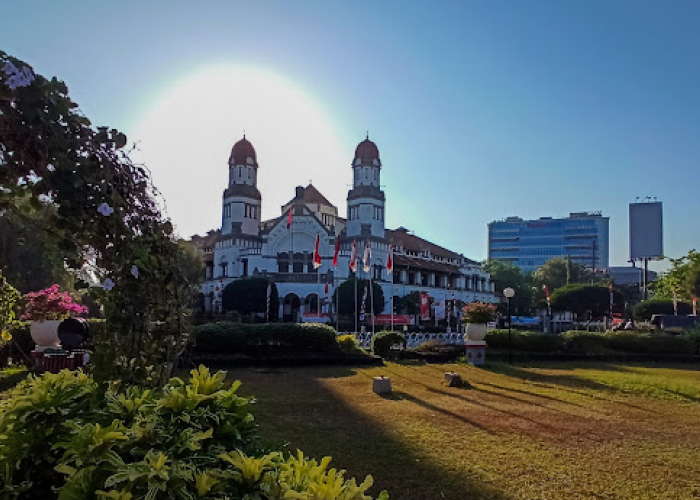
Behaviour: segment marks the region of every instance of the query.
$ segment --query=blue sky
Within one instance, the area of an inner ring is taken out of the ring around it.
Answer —
[[[525,217],[564,216],[573,211],[600,210],[611,219],[611,265],[623,265],[628,255],[627,204],[639,196],[655,196],[664,202],[665,251],[674,258],[700,246],[698,186],[700,182],[700,1],[555,1],[401,2],[397,1],[199,2],[18,2],[0,7],[0,48],[31,63],[38,72],[63,78],[86,114],[97,124],[108,124],[125,130],[132,139],[151,106],[183,78],[219,64],[252,65],[283,77],[311,98],[327,117],[346,162],[314,170],[314,184],[338,186],[338,193],[346,192],[353,149],[367,129],[381,150],[389,227],[402,225],[431,240],[480,260],[487,256],[487,222],[515,214]],[[206,165],[223,173],[211,183],[211,204],[192,214],[192,199],[174,190],[166,198],[169,211],[185,235],[215,227],[227,159],[224,152],[219,164]],[[149,165],[158,184],[158,172],[177,172],[180,185],[195,174],[190,158],[160,166],[156,155]],[[246,125],[232,120],[228,150]],[[297,163],[298,184],[306,184],[310,175]],[[345,212],[345,196],[331,198]],[[260,166],[273,172],[286,166],[266,164]],[[215,97],[210,95],[206,103],[216,113]],[[292,198],[294,185],[280,187]]]

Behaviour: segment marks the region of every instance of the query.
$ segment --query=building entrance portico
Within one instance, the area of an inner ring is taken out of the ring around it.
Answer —
[[[280,316],[284,322],[299,322],[301,317],[301,301],[298,295],[289,292],[284,298],[281,305],[282,312]]]

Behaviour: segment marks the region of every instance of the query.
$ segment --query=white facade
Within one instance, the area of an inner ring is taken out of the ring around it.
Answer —
[[[207,263],[206,280],[203,286],[206,309],[220,312],[221,292],[226,285],[235,279],[252,276],[266,277],[276,283],[280,300],[279,317],[288,320],[299,321],[304,313],[317,313],[318,298],[332,297],[335,288],[351,276],[349,264],[353,241],[357,243],[359,278],[371,278],[382,287],[386,301],[383,311],[374,314],[389,314],[391,295],[403,296],[414,291],[428,292],[438,302],[445,298],[473,302],[497,302],[489,277],[476,262],[419,238],[402,228],[392,231],[385,229],[385,197],[380,185],[381,163],[376,145],[367,138],[358,145],[352,164],[354,182],[347,199],[348,219],[340,218],[336,207],[323,197],[312,185],[296,188],[295,198],[283,206],[279,217],[268,221],[260,221],[262,198],[257,188],[257,157],[252,145],[245,138],[234,145],[229,162],[229,185],[223,194],[222,228],[203,238],[197,237],[192,239],[204,252]],[[321,268],[313,270],[312,259],[317,234],[320,238]],[[393,276],[385,270],[390,242],[394,245],[395,268]],[[368,241],[371,247],[371,270],[365,274],[361,261]],[[338,268],[331,266],[336,239],[340,240]],[[329,299],[320,312],[332,313]],[[287,228],[290,210],[293,212],[291,226]]]

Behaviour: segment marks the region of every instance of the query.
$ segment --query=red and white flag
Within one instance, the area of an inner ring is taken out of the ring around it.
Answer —
[[[542,287],[546,295],[546,299],[548,304],[550,303],[550,294],[548,288],[546,284],[543,284]]]
[[[287,229],[290,229],[292,222],[293,213],[293,209],[291,208],[290,207],[287,223]]]
[[[393,254],[393,244],[390,244],[389,246],[387,259],[386,268],[389,273],[393,272],[394,263]]]
[[[320,236],[321,235],[317,235],[313,257],[313,265],[314,269],[318,269],[321,265],[321,258],[319,250]]]
[[[368,240],[366,243],[363,260],[363,268],[364,272],[369,272],[371,267],[371,248],[370,243]]]
[[[356,240],[353,240],[351,258],[350,256],[349,266],[352,271],[355,272],[357,271],[357,245]]]
[[[336,237],[335,244],[334,254],[332,262],[333,267],[337,267],[338,263],[338,259],[340,246],[340,242],[338,237]]]
[[[324,292],[327,297],[329,293],[329,285],[327,282],[325,285],[325,290]]]

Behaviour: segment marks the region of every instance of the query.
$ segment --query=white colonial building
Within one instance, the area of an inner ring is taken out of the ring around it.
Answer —
[[[361,260],[367,241],[371,246],[372,262],[371,277],[383,290],[386,302],[383,310],[374,313],[390,314],[391,295],[402,297],[414,291],[428,292],[438,305],[452,298],[466,302],[497,302],[489,275],[474,261],[418,237],[403,227],[393,230],[385,229],[385,195],[380,186],[382,164],[377,146],[367,138],[357,146],[352,164],[353,171],[353,187],[347,195],[347,219],[339,217],[338,209],[312,185],[297,187],[294,198],[282,207],[279,217],[265,221],[261,220],[262,197],[257,187],[258,158],[252,144],[245,137],[234,145],[229,160],[229,183],[223,194],[222,225],[220,231],[211,231],[205,236],[193,236],[192,241],[204,252],[206,264],[206,280],[203,286],[206,310],[219,312],[221,308],[221,292],[228,283],[239,278],[255,276],[267,278],[276,283],[280,299],[279,318],[298,322],[305,314],[316,313],[320,298],[332,297],[335,288],[352,275],[349,264],[353,241],[357,242],[358,256]],[[320,252],[323,262],[318,270],[314,269],[312,260],[316,236],[320,234]],[[394,247],[394,277],[387,273],[386,262],[390,242]],[[340,243],[338,268],[331,265],[336,240]],[[333,313],[331,301],[321,300],[322,312]],[[359,262],[358,277],[367,278]],[[288,228],[290,210],[292,223]]]

